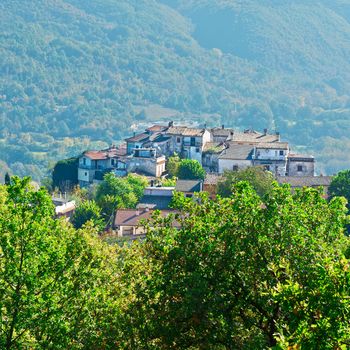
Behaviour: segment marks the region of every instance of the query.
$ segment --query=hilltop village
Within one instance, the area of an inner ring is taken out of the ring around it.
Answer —
[[[158,178],[165,175],[166,163],[168,157],[176,153],[182,158],[196,160],[203,166],[207,173],[221,174],[226,170],[238,170],[251,166],[262,166],[277,177],[291,176],[308,177],[315,175],[315,160],[313,156],[293,153],[290,148],[288,142],[282,142],[279,133],[269,133],[266,128],[262,133],[253,130],[237,131],[223,126],[219,128],[196,128],[184,126],[177,126],[171,121],[167,125],[154,125],[148,128],[143,132],[127,138],[123,144],[118,147],[113,146],[104,150],[85,151],[79,158],[78,173],[79,186],[83,187],[97,181],[101,181],[105,173],[112,172],[117,176],[124,176],[128,173],[134,172]]]
[[[93,184],[97,186],[105,181],[107,173],[111,182],[114,178],[128,181],[128,175],[142,175],[145,182],[141,190],[141,194],[134,203],[113,209],[107,218],[110,226],[118,236],[138,237],[143,234],[142,219],[150,218],[154,210],[160,210],[162,216],[166,216],[173,211],[171,204],[175,192],[181,192],[186,197],[194,197],[197,193],[205,191],[214,199],[218,191],[218,187],[228,171],[235,173],[245,169],[259,167],[263,172],[267,171],[280,184],[289,183],[292,188],[309,187],[323,187],[325,195],[332,178],[328,176],[315,176],[315,160],[313,156],[294,153],[287,142],[282,141],[279,132],[271,133],[266,129],[261,132],[253,130],[238,131],[224,126],[213,128],[198,128],[174,125],[172,121],[165,125],[152,125],[144,131],[128,138],[120,145],[101,150],[88,150],[84,152],[75,160],[73,172],[77,175],[77,182],[80,188],[88,188]],[[182,160],[189,159],[199,167],[202,172],[202,176],[197,178],[182,177],[173,179],[165,185],[170,176],[167,164],[175,154]],[[62,199],[56,198],[56,215],[71,217],[75,210],[75,203]],[[120,183],[111,191],[112,196],[119,186],[124,186]]]

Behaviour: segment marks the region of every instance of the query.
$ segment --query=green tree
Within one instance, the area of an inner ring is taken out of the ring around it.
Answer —
[[[218,182],[218,194],[223,197],[229,197],[232,195],[232,191],[233,185],[241,181],[246,181],[250,183],[259,196],[263,196],[269,192],[273,189],[273,184],[275,180],[272,173],[267,171],[261,167],[248,167],[248,168],[236,171],[232,171],[226,170],[223,175],[222,179]]]
[[[72,158],[63,160],[57,162],[53,169],[52,178],[52,184],[53,188],[58,188],[62,191],[66,191],[66,190],[71,188],[78,184],[78,158]]]
[[[11,178],[8,172],[6,172],[4,180],[6,185],[10,185],[11,183]]]
[[[201,165],[197,160],[183,159],[185,160],[182,160],[179,167],[178,174],[179,179],[185,179],[192,180],[199,179],[204,180],[206,174],[205,171]]]
[[[117,260],[112,250],[95,237],[94,229],[90,227],[85,230],[74,230],[66,221],[54,219],[54,208],[50,197],[44,189],[35,191],[29,186],[30,180],[13,177],[11,186],[0,186],[0,349],[104,349],[116,347],[115,340],[111,340],[108,331],[116,328],[111,315],[117,316],[117,293],[111,296],[110,291],[119,289],[114,285],[116,273],[114,268]]]
[[[321,192],[315,189],[303,189],[293,194],[288,186],[275,186],[262,200],[247,182],[235,184],[233,197],[210,201],[206,194],[201,194],[201,203],[189,200],[178,194],[178,202],[181,212],[175,216],[180,229],[174,228],[172,219],[158,217],[149,225],[146,242],[142,246],[144,258],[148,260],[147,275],[135,277],[135,299],[130,307],[134,316],[130,329],[134,330],[131,336],[140,348],[148,348],[144,344],[151,344],[157,349],[257,349],[278,348],[325,349],[344,348],[350,343],[349,262],[349,240],[344,234],[344,225],[348,220],[344,201],[337,197],[329,203],[324,199]]]
[[[170,177],[177,177],[178,175],[181,160],[177,153],[173,153],[175,154],[168,158],[166,165],[166,169]]]
[[[340,171],[332,180],[328,190],[329,194],[331,197],[340,196],[345,197],[347,200],[349,204],[350,202],[350,170],[343,170],[345,171]]]
[[[96,202],[102,210],[102,214],[106,221],[110,220],[117,208],[135,208],[140,198],[142,197],[144,189],[148,185],[147,179],[141,176],[133,175],[130,174],[124,178],[117,177],[112,173],[110,173],[105,175],[103,182],[98,187],[96,193]]]
[[[101,210],[97,204],[93,201],[83,201],[76,209],[74,214],[72,218],[72,223],[76,229],[80,228],[89,221],[91,221],[95,227],[96,227],[100,230],[103,229],[103,220],[101,216]]]

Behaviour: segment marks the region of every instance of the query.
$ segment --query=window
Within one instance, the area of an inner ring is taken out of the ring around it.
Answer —
[[[191,137],[190,141],[190,145],[193,146],[195,146],[195,138],[193,137]]]
[[[302,165],[298,165],[297,167],[297,171],[300,172],[304,171],[303,170],[303,166]]]
[[[199,147],[197,147],[196,150],[197,153],[201,152],[200,151]]]
[[[83,158],[83,165],[86,165],[86,158]]]
[[[238,171],[238,165],[233,165],[233,171]]]
[[[85,176],[89,175],[87,174],[89,173],[85,172]]]
[[[177,137],[176,140],[177,143],[181,143],[181,141],[180,137]]]
[[[111,159],[111,165],[114,166],[115,164],[115,160],[113,159]]]
[[[279,153],[281,157],[282,156],[284,155],[284,151],[282,150],[281,149]]]
[[[270,171],[270,166],[268,165],[266,165],[265,168],[266,171]]]

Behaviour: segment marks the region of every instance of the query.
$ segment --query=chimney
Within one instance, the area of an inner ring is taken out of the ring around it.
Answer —
[[[136,216],[139,216],[140,215],[140,211],[138,208],[135,213]]]
[[[222,125],[222,129],[225,129],[225,125],[223,123]]]
[[[133,134],[134,138],[136,136],[136,132],[134,130]]]
[[[168,127],[173,127],[174,123],[175,122],[171,121],[168,123]]]
[[[278,137],[278,141],[280,141],[280,132],[276,132],[276,136]]]
[[[266,127],[264,130],[264,135],[267,135],[268,131],[268,129]]]

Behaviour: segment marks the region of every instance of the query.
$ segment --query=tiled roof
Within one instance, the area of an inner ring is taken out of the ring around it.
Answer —
[[[215,173],[208,173],[204,181],[204,185],[217,185],[220,180],[222,179],[222,175]]]
[[[252,160],[252,158],[254,150],[254,146],[250,144],[241,144],[232,142],[228,142],[227,144],[228,148],[227,148],[220,154],[219,158],[222,159],[247,160]]]
[[[246,130],[245,132],[235,131],[231,137],[230,135],[230,140],[233,141],[254,142],[278,142],[280,138],[280,136],[276,134],[265,134],[261,133],[251,130]]]
[[[200,192],[201,190],[201,181],[199,180],[177,180],[175,190],[179,192]]]
[[[225,149],[225,145],[221,142],[208,142],[204,144],[203,152],[213,151],[211,152],[213,153],[219,153],[223,150]]]
[[[257,147],[255,148],[260,149],[281,149],[285,150],[289,149],[289,146],[287,142],[269,142],[271,143],[265,142],[260,142],[254,145]]]
[[[205,131],[205,129],[189,128],[185,126],[171,126],[173,127],[169,127],[166,131],[166,134],[172,135],[191,136],[193,137],[198,136],[202,136]]]
[[[138,226],[141,220],[146,220],[151,219],[154,212],[154,210],[140,209],[118,209],[116,213],[114,223],[114,227],[125,226]],[[160,212],[161,216],[165,218],[171,214],[175,214],[178,212],[171,210],[161,210]],[[179,225],[174,221],[174,227]]]
[[[221,137],[219,136],[225,137],[225,136],[227,137],[231,135],[231,133],[234,133],[235,131],[234,129],[218,128],[213,128],[210,130],[213,135],[214,136]]]
[[[92,160],[104,160],[108,159],[108,153],[105,151],[87,151],[82,154],[86,157],[90,158]]]
[[[328,186],[330,185],[332,178],[331,176],[283,176],[277,177],[277,179],[278,183],[282,184],[286,184],[286,183],[291,185],[291,187],[311,187]]]
[[[138,134],[132,137],[125,139],[125,141],[129,142],[133,142],[146,141],[149,137],[150,135],[146,133],[140,133],[142,134]]]
[[[146,129],[146,131],[153,132],[160,132],[165,131],[168,127],[169,126],[159,125],[154,125]]]
[[[289,154],[288,157],[291,161],[309,161],[313,162],[314,161],[314,157],[312,156],[300,154]]]

